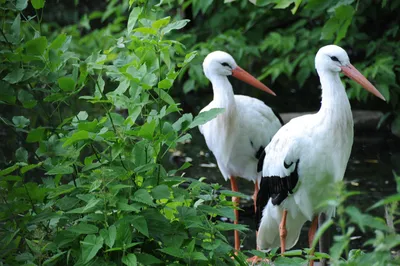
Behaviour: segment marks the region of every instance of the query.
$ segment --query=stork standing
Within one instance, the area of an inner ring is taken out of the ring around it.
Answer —
[[[271,139],[281,126],[281,122],[271,109],[260,100],[250,97],[242,95],[234,95],[232,87],[228,79],[231,75],[255,87],[274,95],[276,94],[270,89],[241,68],[236,63],[232,56],[227,53],[220,51],[216,51],[207,55],[203,63],[203,69],[207,78],[211,81],[214,95],[213,101],[200,111],[202,112],[215,108],[223,108],[226,110],[214,119],[199,127],[200,131],[204,136],[207,146],[213,153],[217,161],[218,166],[225,180],[230,179],[232,191],[238,191],[235,177],[241,177],[251,181],[255,182],[255,194],[253,197],[255,203],[258,188],[257,179],[261,176],[256,172],[259,156]],[[239,251],[240,247],[239,234],[235,230],[235,249]],[[235,210],[235,224],[238,224],[238,210]],[[232,200],[237,206],[239,199],[233,196]]]
[[[316,114],[303,116],[293,119],[279,130],[265,149],[259,162],[259,170],[263,170],[257,201],[256,217],[260,222],[258,231],[257,244],[260,249],[265,250],[280,246],[282,253],[296,244],[303,224],[308,220],[312,222],[309,234],[309,242],[311,246],[317,226],[317,218],[319,213],[324,212],[330,218],[334,213],[335,207],[322,207],[321,203],[334,196],[335,184],[342,180],[350,154],[353,141],[353,120],[349,101],[339,75],[340,71],[361,85],[368,91],[385,101],[385,99],[381,94],[350,62],[347,53],[340,47],[333,45],[321,47],[315,58],[315,66],[320,79],[322,90],[322,97],[321,108]]]

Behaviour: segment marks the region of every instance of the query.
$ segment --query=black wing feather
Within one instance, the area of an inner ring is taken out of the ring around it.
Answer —
[[[280,205],[288,196],[288,195],[293,193],[293,190],[297,184],[298,180],[298,166],[299,160],[297,160],[296,165],[293,172],[288,176],[284,177],[274,176],[262,177],[260,184],[260,189],[257,196],[256,207],[256,222],[258,227],[262,217],[262,212],[271,197],[272,199],[272,205]],[[288,164],[284,163],[284,168],[289,168],[293,163]],[[262,169],[262,162],[261,164],[261,171]],[[260,160],[259,165],[260,167]]]

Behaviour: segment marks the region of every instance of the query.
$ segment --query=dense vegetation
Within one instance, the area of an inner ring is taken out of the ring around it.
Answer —
[[[400,56],[398,45],[400,19],[394,10],[400,6],[400,1],[290,1],[247,1],[175,0],[153,1],[149,0],[111,1],[98,4],[91,1],[0,0],[1,26],[0,107],[1,111],[0,194],[0,265],[148,265],[157,264],[180,265],[245,265],[246,257],[252,254],[273,258],[275,251],[267,255],[256,250],[235,253],[224,232],[236,229],[246,232],[246,226],[221,221],[218,217],[233,218],[232,196],[247,196],[221,189],[221,185],[205,182],[206,178],[184,177],[184,170],[191,165],[186,163],[178,169],[170,169],[163,159],[175,147],[191,138],[190,131],[224,111],[216,108],[198,116],[183,112],[188,108],[177,100],[199,96],[208,86],[200,64],[208,52],[218,49],[230,52],[244,68],[255,70],[265,82],[282,95],[272,105],[304,108],[308,103],[285,101],[285,96],[299,93],[305,88],[319,86],[312,66],[317,47],[334,42],[346,48],[355,64],[375,83],[389,102],[385,105],[372,99],[352,82],[348,93],[350,98],[369,102],[388,113],[381,124],[389,126],[395,134],[400,128],[398,75]],[[400,178],[396,176],[398,193],[377,203],[367,211],[346,205],[347,198],[355,194],[339,187],[342,196],[327,203],[338,206],[338,219],[327,221],[322,230],[336,223],[339,227],[329,254],[316,253],[316,257],[329,257],[334,265],[367,265],[372,261],[379,265],[399,264],[399,255],[391,251],[400,245],[400,236],[395,230],[399,220]],[[276,258],[276,265],[299,265],[309,258],[309,249],[289,251],[288,256]],[[349,243],[355,229],[376,234],[358,250],[349,250]],[[309,94],[318,97],[319,92],[310,90]],[[383,205],[386,211],[386,220],[383,215]]]

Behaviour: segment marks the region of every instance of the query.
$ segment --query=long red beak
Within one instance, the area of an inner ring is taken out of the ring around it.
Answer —
[[[246,71],[241,68],[238,66],[232,70],[232,76],[241,80],[257,88],[275,96],[277,95],[270,89],[265,85],[258,80]]]
[[[344,74],[358,83],[365,89],[373,94],[379,98],[380,98],[385,101],[387,101],[386,100],[382,94],[362,75],[353,65],[349,64],[346,66],[341,66],[341,68]]]

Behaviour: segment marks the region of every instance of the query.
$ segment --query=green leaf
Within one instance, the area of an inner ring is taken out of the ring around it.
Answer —
[[[21,147],[17,149],[15,155],[18,162],[23,162],[27,163],[28,161],[28,152],[22,147]]]
[[[165,91],[161,89],[155,89],[154,91],[158,94],[159,98],[166,102],[167,103],[171,105],[175,105],[175,102],[171,96]]]
[[[184,258],[185,256],[185,255],[184,251],[180,248],[172,246],[164,248],[158,250],[169,255],[179,258]]]
[[[59,34],[53,41],[49,47],[51,49],[57,50],[58,49],[62,47],[62,46],[65,42],[67,38],[65,33],[61,33],[63,34]]]
[[[157,30],[161,28],[162,27],[167,26],[170,21],[171,17],[169,16],[164,18],[163,18],[153,22],[152,24],[152,28],[157,29]]]
[[[156,187],[151,190],[151,193],[154,199],[168,199],[170,196],[170,191],[167,185],[166,185],[163,184]]]
[[[20,25],[21,21],[21,17],[20,14],[18,14],[13,22],[13,24],[11,26],[11,33],[12,31],[15,37],[16,35],[16,38],[19,38],[20,36],[20,29],[21,29]]]
[[[136,254],[131,253],[127,255],[122,257],[122,261],[125,265],[130,266],[136,266],[137,264],[137,259],[135,255]]]
[[[20,68],[17,69],[14,69],[3,78],[3,80],[4,80],[10,83],[10,84],[14,84],[20,82],[24,74],[24,70]]]
[[[136,229],[141,233],[146,236],[149,237],[148,232],[148,228],[147,223],[144,217],[142,216],[134,216],[131,221],[132,226]]]
[[[47,172],[46,175],[55,175],[62,174],[60,175],[72,174],[73,172],[73,168],[71,166],[67,165],[58,165],[60,166],[56,166]]]
[[[47,41],[46,37],[42,37],[44,36],[28,41],[25,45],[26,50],[27,54],[32,55],[42,55],[44,52],[47,46]]]
[[[173,86],[173,80],[167,78],[163,80],[161,80],[158,84],[158,88],[164,89],[168,89],[171,88],[172,84]]]
[[[162,29],[161,33],[164,35],[168,33],[173,30],[177,30],[182,28],[185,27],[188,22],[190,22],[190,20],[188,19],[184,19],[172,23],[168,25],[164,28]]]
[[[83,234],[87,235],[90,234],[96,234],[98,231],[99,230],[97,226],[94,225],[81,222],[81,223],[78,224],[70,227],[67,230],[75,233],[80,235]]]
[[[66,141],[64,142],[63,147],[69,146],[70,145],[78,141],[89,139],[89,132],[82,130],[81,131],[75,132],[72,136],[68,137]]]
[[[42,127],[38,127],[40,128],[32,129],[28,134],[26,140],[28,143],[32,143],[37,142],[41,140],[42,140],[45,130],[46,129]]]
[[[17,0],[15,6],[17,10],[21,11],[25,9],[26,9],[26,8],[28,4],[27,1],[29,0]]]
[[[57,80],[59,86],[62,90],[67,92],[72,91],[74,90],[76,85],[74,80],[70,77],[62,77]]]
[[[193,122],[189,125],[189,128],[192,128],[202,125],[218,116],[220,114],[224,112],[224,108],[213,108],[213,109],[206,111],[202,112],[194,118]]]
[[[24,128],[29,125],[30,122],[31,121],[23,116],[14,116],[12,119],[12,121],[17,128]]]
[[[138,19],[138,18],[142,11],[142,8],[138,7],[134,7],[130,13],[128,20],[127,31],[127,35],[129,35],[134,27]]]
[[[60,257],[64,255],[67,251],[63,251],[63,252],[58,253],[49,258],[44,261],[42,265],[45,266],[43,265],[47,265],[49,264],[54,265],[53,263],[57,261]]]
[[[13,172],[14,171],[19,168],[19,165],[16,164],[12,166],[7,168],[0,171],[0,176],[3,176],[8,175],[8,174]]]
[[[96,237],[95,235],[87,235],[83,241],[80,241],[81,245],[81,250],[83,263],[87,263],[94,258],[99,250],[102,248],[103,242],[103,238],[100,236]]]
[[[141,28],[137,28],[133,31],[138,32],[144,34],[157,35],[157,31],[155,29],[146,27],[139,27]]]
[[[150,254],[144,253],[140,253],[136,254],[138,262],[139,262],[143,265],[146,265],[159,264],[163,262],[159,259]]]
[[[100,230],[100,234],[103,238],[104,239],[104,243],[110,248],[112,248],[114,245],[116,238],[116,226],[114,225],[112,225],[106,229],[102,229]]]
[[[153,199],[147,190],[143,189],[140,189],[136,191],[133,196],[133,200],[137,202],[143,203],[147,205],[155,207],[154,206],[156,205],[153,203]]]
[[[31,93],[30,93],[25,90],[19,90],[18,95],[18,99],[22,104],[24,108],[26,108],[30,109],[36,106],[37,102]]]
[[[137,135],[148,139],[152,139],[156,126],[156,122],[157,121],[153,120],[150,122],[146,123],[143,125],[141,127]]]
[[[40,9],[44,7],[44,0],[31,0],[32,6],[36,9]]]
[[[32,164],[24,166],[21,169],[21,173],[23,174],[31,170],[41,166],[42,164],[42,162],[41,162],[37,164]]]
[[[15,104],[16,99],[14,90],[11,87],[8,83],[1,81],[0,82],[0,102],[3,101],[10,104]]]

